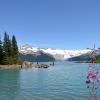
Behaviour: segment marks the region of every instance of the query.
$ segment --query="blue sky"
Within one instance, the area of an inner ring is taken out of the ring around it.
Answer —
[[[93,47],[91,46],[95,43],[98,48],[100,45],[100,0],[0,0],[0,33],[3,38],[3,34],[5,31],[7,32],[12,36],[14,33],[18,41],[19,46],[20,46],[27,43],[27,44],[36,45],[42,47],[49,47],[63,49],[84,49],[88,47]]]

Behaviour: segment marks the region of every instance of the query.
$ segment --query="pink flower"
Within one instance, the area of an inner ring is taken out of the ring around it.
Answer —
[[[100,77],[98,80],[97,78],[97,82],[100,82]]]
[[[92,82],[90,80],[86,80],[86,83],[89,84]]]

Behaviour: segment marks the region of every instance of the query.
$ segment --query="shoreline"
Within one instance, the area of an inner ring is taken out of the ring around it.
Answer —
[[[93,63],[90,61],[75,61],[75,63]],[[100,61],[94,61],[94,63],[100,63]]]
[[[0,65],[0,69],[21,69],[22,67],[22,65],[12,64],[14,65]]]
[[[24,64],[20,65],[14,64],[12,65],[0,65],[0,69],[23,69],[36,68],[46,68],[50,67],[50,65],[44,64]]]

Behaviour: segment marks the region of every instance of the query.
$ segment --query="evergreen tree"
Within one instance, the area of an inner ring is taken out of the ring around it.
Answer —
[[[19,57],[19,55],[17,43],[15,36],[13,34],[12,39],[12,56],[14,59],[14,63],[18,63],[19,59],[18,55]]]
[[[9,37],[9,35],[7,39],[8,39],[8,56],[11,57],[12,55],[12,46],[11,41]]]
[[[4,64],[10,64],[13,63],[9,60],[11,60],[11,55],[12,57],[11,52],[12,52],[11,49],[12,51],[11,45],[11,41],[8,34],[5,32],[4,35],[3,50],[4,54],[3,53],[4,57],[4,60],[3,58]]]
[[[3,53],[2,42],[0,38],[0,40],[0,64],[3,64]]]
[[[5,31],[4,35],[3,48],[3,53],[4,57],[3,60],[4,64],[8,64],[8,41],[7,37],[8,37],[7,33]]]
[[[7,33],[5,31],[4,36],[3,49],[5,54],[8,55],[8,44]]]
[[[1,64],[1,59],[2,57],[1,57],[3,54],[3,60],[2,59],[4,65],[5,64],[20,64],[21,62],[19,60],[19,55],[17,43],[16,39],[14,35],[12,36],[12,40],[10,40],[9,36],[5,31],[4,36],[3,47],[2,49],[2,44],[0,41],[0,49],[1,47],[0,51],[1,49],[0,55],[0,62]],[[1,55],[1,54],[2,54],[2,55]]]

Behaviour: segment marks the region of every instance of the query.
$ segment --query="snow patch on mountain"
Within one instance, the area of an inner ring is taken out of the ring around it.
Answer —
[[[34,47],[29,45],[25,45],[21,47],[20,46],[19,51],[20,53],[25,55],[30,54],[35,54],[39,52],[37,51],[42,51],[44,53],[52,55],[56,60],[67,60],[69,58],[82,55],[83,54],[90,52],[90,50],[85,49],[87,50],[64,50],[58,49],[46,48],[42,48]]]

